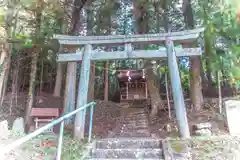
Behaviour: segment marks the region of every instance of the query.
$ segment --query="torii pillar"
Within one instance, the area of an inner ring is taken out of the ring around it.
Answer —
[[[184,99],[183,93],[181,85],[180,75],[179,73],[176,55],[176,53],[174,49],[174,45],[172,40],[170,40],[167,36],[166,40],[166,44],[168,59],[168,64],[171,82],[172,90],[173,92],[174,106],[176,114],[177,122],[179,129],[181,138],[189,138],[190,136],[189,128],[188,123],[187,116]]]

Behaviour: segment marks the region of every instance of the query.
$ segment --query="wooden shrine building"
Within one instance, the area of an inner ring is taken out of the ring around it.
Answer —
[[[119,70],[116,75],[119,83],[120,93],[120,97],[119,97],[121,105],[125,106],[126,102],[130,104],[126,106],[137,107],[146,107],[149,103],[150,100],[148,96],[148,90],[144,70]]]
[[[117,76],[119,82],[120,90],[120,102],[130,101],[139,100],[146,100],[148,97],[148,92],[147,88],[146,81],[144,74],[142,70],[120,70]]]
[[[64,54],[60,53],[58,59],[59,64],[63,62],[74,63],[81,60],[81,69],[77,99],[77,108],[79,108],[87,103],[89,83],[91,65],[91,61],[98,61],[133,59],[159,59],[163,57],[167,57],[170,77],[173,94],[174,106],[181,137],[186,138],[190,137],[185,105],[181,84],[177,60],[177,57],[186,56],[202,56],[201,47],[189,48],[189,46],[193,46],[196,42],[204,28],[175,32],[153,34],[131,35],[121,35],[99,36],[79,36],[57,35],[53,38],[58,39],[62,51],[65,48],[83,48],[80,50],[71,50],[70,53]],[[128,83],[126,79],[130,73],[127,71],[121,71],[118,76],[123,89],[125,88],[121,96],[121,100],[127,100],[147,97],[146,86],[133,87],[142,83],[145,84],[144,78],[136,71],[131,71],[132,76],[136,83],[135,85],[134,82]],[[75,96],[72,92],[72,88],[76,88],[76,78],[70,78],[68,88],[66,88],[65,98],[68,100],[65,104],[64,112],[72,111],[76,108],[74,103],[71,103],[75,101]],[[83,138],[85,119],[86,111],[82,111],[77,114],[75,118],[74,135]],[[134,50],[132,45],[136,43],[147,43],[164,44],[166,48],[155,50]],[[125,45],[125,51],[105,51],[93,50],[92,45],[105,45],[107,46],[112,45]],[[183,48],[178,48],[174,47],[174,42],[182,44]],[[138,95],[136,93],[138,89],[141,90]],[[70,74],[73,70],[69,70]]]

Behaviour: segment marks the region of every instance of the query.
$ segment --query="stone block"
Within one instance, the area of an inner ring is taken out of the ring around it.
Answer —
[[[22,117],[18,117],[20,118],[15,119],[13,123],[12,130],[15,132],[22,134],[24,133],[24,119]]]
[[[7,138],[9,134],[8,125],[8,124],[7,120],[3,120],[5,121],[1,121],[0,124],[0,138]]]
[[[193,128],[196,129],[208,129],[212,128],[212,127],[211,123],[201,123],[193,125]]]
[[[227,123],[230,135],[239,135],[240,133],[240,124],[239,126],[240,118],[240,101],[236,100],[227,100],[229,101],[225,101],[224,105],[226,114]]]
[[[212,134],[211,130],[207,129],[199,129],[201,130],[196,130],[195,133],[195,135],[200,136],[211,136]]]

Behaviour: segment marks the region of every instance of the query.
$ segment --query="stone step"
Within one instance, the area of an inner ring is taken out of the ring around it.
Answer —
[[[132,109],[130,113],[129,111],[130,114],[141,113],[145,113],[147,112],[143,109],[134,109],[133,111]]]
[[[124,159],[120,158],[92,158],[88,160],[115,160],[113,159],[122,160],[140,160],[138,158],[134,158],[128,159],[130,158],[126,159],[123,158]],[[164,158],[144,158],[144,160],[164,160]]]
[[[127,125],[149,125],[149,123],[147,122],[136,122],[134,123],[123,123],[122,126]]]
[[[128,123],[130,124],[125,124],[121,125],[124,127],[125,126],[148,126],[150,124],[146,123],[134,123],[136,124],[132,123]]]
[[[125,126],[120,129],[123,130],[145,130],[149,128],[146,124],[145,126],[141,126],[127,125],[129,126]]]
[[[128,117],[130,115],[136,115],[143,114],[147,114],[147,112],[145,111],[140,111],[136,112],[132,112],[128,113]]]
[[[162,141],[157,139],[139,138],[126,138],[124,139],[110,138],[108,139],[100,140],[96,142],[96,146],[94,146],[98,149],[112,149],[131,148],[135,149],[138,148],[154,148],[158,149],[162,147],[161,142]]]
[[[125,119],[120,123],[137,123],[135,122],[144,123],[148,123],[149,122],[147,118],[140,118],[138,119]]]
[[[150,122],[146,119],[140,119],[142,120],[137,120],[125,121],[121,123],[125,123],[124,122],[128,124],[142,123],[148,123]]]
[[[136,116],[134,117],[145,116],[149,115],[145,112],[140,112],[136,113],[130,113],[125,117],[129,117]]]
[[[131,127],[137,127],[135,128],[140,127],[144,126],[145,127],[150,125],[147,124],[126,124],[122,126],[122,128]]]
[[[148,118],[148,116],[144,114],[145,115],[134,115],[125,117],[125,119],[129,120],[134,119]]]
[[[135,117],[148,116],[148,114],[146,113],[128,113],[130,114],[126,115],[126,117]]]
[[[140,138],[147,137],[151,137],[151,134],[149,133],[136,133],[122,132],[123,133],[118,133],[112,136],[115,138],[119,137],[120,138],[127,138],[131,137],[132,138]]]
[[[149,133],[149,132],[148,128],[144,128],[140,129],[139,127],[139,129],[131,128],[123,128],[121,131],[121,133]]]
[[[154,149],[150,148],[148,149],[96,149],[92,150],[92,158],[112,158],[110,159],[117,158],[131,158],[129,159],[136,158],[140,158],[138,159],[145,158],[163,158],[163,156],[162,149]]]
[[[131,131],[136,132],[144,132],[149,130],[149,127],[147,126],[121,126],[123,127],[116,128],[114,132],[116,133],[125,132],[133,132]]]
[[[140,121],[143,120],[148,120],[148,116],[147,115],[144,115],[140,116],[129,116],[131,117],[128,116],[123,119],[128,121],[135,120],[133,121],[138,120]]]
[[[127,124],[132,125],[138,125],[147,124],[148,126],[149,122],[150,121],[132,121],[134,122],[123,121],[123,123],[122,121],[120,125],[124,126],[122,125],[129,125]]]

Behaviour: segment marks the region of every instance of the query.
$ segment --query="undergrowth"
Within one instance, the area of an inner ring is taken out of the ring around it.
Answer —
[[[57,151],[58,140],[58,136],[56,135],[47,134],[43,134],[34,138],[28,142],[24,144],[21,148],[26,154],[30,155],[33,159],[41,157],[45,160],[50,160],[55,159]],[[63,160],[78,160],[82,157],[85,150],[86,149],[87,141],[86,139],[80,140],[73,139],[71,136],[64,136],[63,138],[63,142],[61,158]],[[23,135],[16,134],[12,134],[11,136],[12,138],[17,139],[23,136]]]
[[[182,140],[178,138],[172,139],[168,139],[169,144],[171,148],[174,152],[180,153],[183,152],[187,145],[188,148],[189,147],[192,157],[195,160],[203,160],[220,159],[218,160],[225,159],[240,159],[240,151],[239,153],[240,147],[240,137],[226,136],[214,136],[210,137],[193,137],[190,139],[186,140]]]

